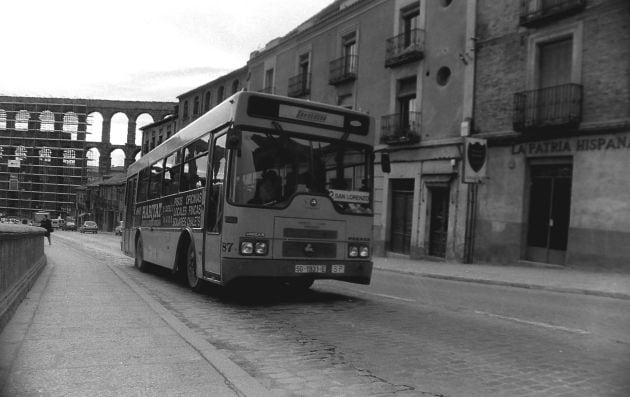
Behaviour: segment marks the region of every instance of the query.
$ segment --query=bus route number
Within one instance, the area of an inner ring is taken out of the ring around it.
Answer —
[[[224,242],[223,244],[222,242],[222,251],[225,252],[231,252],[233,245],[233,243],[229,243]]]

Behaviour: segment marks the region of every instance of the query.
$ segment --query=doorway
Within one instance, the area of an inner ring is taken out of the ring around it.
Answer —
[[[448,229],[449,209],[449,188],[444,186],[437,186],[433,187],[429,187],[428,191],[430,195],[430,206],[429,245],[429,255],[444,258],[446,257],[446,249]]]
[[[544,164],[530,166],[530,192],[528,225],[526,259],[532,261],[563,265],[565,264],[570,215],[572,174],[572,164]]]
[[[409,254],[411,237],[413,213],[413,205],[414,179],[391,179],[391,218],[390,241],[389,247],[390,251],[405,254]]]

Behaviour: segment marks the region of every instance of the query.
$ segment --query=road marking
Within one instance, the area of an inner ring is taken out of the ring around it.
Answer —
[[[401,297],[384,294],[376,293],[366,292],[367,294],[392,299],[408,302],[416,302],[416,300],[415,299],[403,298]]]
[[[476,314],[480,314],[488,316],[505,320],[512,321],[524,324],[536,326],[546,328],[568,332],[572,333],[583,334],[590,334],[590,332],[585,330],[554,325],[542,322],[530,321],[517,318],[490,313],[481,311],[475,311]]]

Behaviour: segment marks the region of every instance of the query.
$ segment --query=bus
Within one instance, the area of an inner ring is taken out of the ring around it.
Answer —
[[[308,289],[316,279],[331,279],[369,285],[372,276],[373,168],[373,123],[369,115],[345,108],[275,95],[242,91],[235,94],[195,120],[129,166],[126,179],[122,249],[126,255],[133,257],[137,268],[144,272],[154,264],[181,275],[191,289],[198,291],[209,283],[228,285],[237,280],[272,281],[293,288]]]

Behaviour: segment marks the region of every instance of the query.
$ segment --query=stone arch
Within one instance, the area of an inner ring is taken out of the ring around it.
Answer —
[[[79,120],[77,114],[73,112],[66,112],[63,117],[63,125],[62,129],[64,133],[69,133],[71,136],[71,140],[77,140],[78,128]]]
[[[119,111],[112,116],[110,120],[110,138],[109,142],[113,145],[123,145],[127,143],[128,134],[129,126],[129,118],[125,112]]]
[[[148,112],[145,112],[138,115],[136,119],[135,140],[135,145],[142,147],[142,131],[139,129],[155,121],[154,116]]]
[[[51,110],[45,110],[40,113],[39,117],[40,125],[40,131],[44,132],[45,131],[54,131],[55,125],[54,126],[55,121],[54,114]]]
[[[28,130],[28,126],[30,118],[30,113],[26,110],[21,110],[16,113],[15,120],[15,129],[17,130],[24,131]]]
[[[113,167],[123,167],[125,166],[126,154],[124,149],[119,147],[113,149],[110,153],[110,166]]]
[[[93,112],[88,115],[88,124],[87,128],[86,141],[93,142],[102,142],[102,138],[103,124],[104,118],[100,112]]]
[[[95,146],[86,149],[87,166],[90,167],[99,167],[100,154],[100,150]]]

